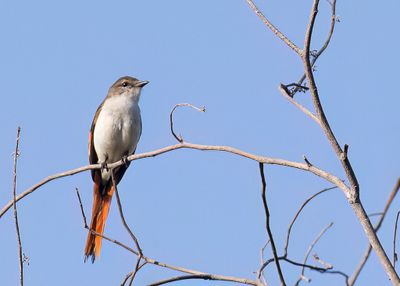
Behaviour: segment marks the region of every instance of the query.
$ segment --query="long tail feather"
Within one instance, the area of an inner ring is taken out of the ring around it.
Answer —
[[[90,224],[90,229],[95,231],[98,234],[103,235],[106,221],[107,219],[111,203],[112,196],[114,192],[114,187],[108,184],[105,186],[106,190],[100,190],[101,186],[96,182],[94,185],[94,194],[91,223]],[[97,256],[99,258],[102,241],[102,237],[95,234],[89,231],[87,240],[85,248],[85,263],[90,256],[93,264]]]

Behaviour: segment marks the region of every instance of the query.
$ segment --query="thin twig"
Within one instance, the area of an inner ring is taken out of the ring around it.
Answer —
[[[321,264],[323,266],[325,266],[323,267],[327,269],[331,269],[334,267],[331,264],[324,261],[316,254],[313,254],[313,256],[314,260]]]
[[[303,264],[306,264],[309,256],[312,250],[316,244],[329,228],[332,227],[333,223],[332,222],[325,227],[324,228],[312,242],[309,246],[304,258]],[[304,276],[305,268],[306,267],[302,267],[302,271],[301,272],[300,277],[297,282],[296,281],[296,285],[300,285],[298,284],[303,280],[301,277]],[[325,268],[328,269],[330,268]]]
[[[262,190],[261,192],[263,205],[265,213],[266,221],[265,219],[266,228],[269,238],[271,244],[271,248],[275,262],[277,270],[281,283],[281,285],[286,285],[284,278],[279,261],[275,244],[273,237],[272,231],[270,225],[270,214],[269,209],[267,204],[266,193],[266,181],[264,171],[264,165],[261,163],[259,163],[259,168],[262,184]]]
[[[212,274],[207,273],[182,267],[169,264],[153,259],[142,254],[141,259],[146,262],[142,264],[137,268],[136,272],[142,268],[146,263],[155,265],[156,266],[173,270],[184,273],[195,275],[210,275],[216,279],[213,280],[228,281],[235,282],[244,284],[257,286],[261,286],[258,282],[250,279],[241,278],[229,276],[220,275]],[[121,247],[127,250],[137,256],[141,256],[141,254],[125,244],[120,242],[116,240],[100,234],[91,229],[87,226],[86,217],[81,199],[77,189],[77,195],[79,202],[84,223],[85,228],[93,234],[100,237]],[[133,271],[126,276],[121,285],[125,285],[125,284],[130,277],[132,280]]]
[[[304,92],[310,89],[306,86],[296,83],[289,83],[291,84],[286,84],[285,87],[287,88],[291,87],[292,88],[297,88],[301,91]]]
[[[214,151],[225,152],[233,154],[256,161],[260,163],[284,166],[298,169],[312,173],[330,182],[340,188],[346,196],[349,194],[350,190],[340,178],[319,168],[314,165],[310,167],[303,163],[276,158],[261,156],[246,152],[239,149],[228,146],[208,145],[203,145],[184,142],[178,144],[172,145],[152,151],[144,153],[131,155],[126,159],[129,161],[133,161],[156,156],[179,149],[191,149],[207,151]],[[51,175],[42,180],[16,197],[17,202],[47,183],[56,179],[77,174],[85,171],[99,169],[103,168],[101,164],[93,164]],[[13,199],[4,206],[0,212],[0,218],[13,206]],[[122,160],[108,165],[109,168],[114,168],[126,163]]]
[[[19,269],[20,279],[20,285],[23,286],[24,282],[24,277],[23,258],[23,254],[21,238],[18,217],[16,201],[17,202],[16,196],[17,180],[17,163],[19,155],[19,149],[20,135],[21,129],[19,126],[17,129],[16,143],[14,155],[13,170],[13,202],[14,218],[16,231],[16,235],[18,244]]]
[[[368,214],[368,218],[369,217],[381,216],[380,217],[384,214],[381,212],[375,212],[377,213],[372,213]]]
[[[204,106],[200,108],[197,107],[189,103],[179,103],[181,104],[176,104],[170,113],[170,129],[172,134],[176,139],[178,142],[183,143],[183,138],[180,134],[179,137],[175,132],[173,126],[174,125],[173,120],[173,116],[174,112],[178,107],[187,106],[192,108],[200,112],[205,112],[205,108]]]
[[[250,7],[269,29],[276,35],[288,46],[299,55],[302,55],[303,51],[298,47],[273,25],[263,14],[254,3],[252,0],[246,0]]]
[[[120,286],[125,286],[126,283],[131,276],[132,276],[133,272],[129,272],[125,277],[123,281],[121,282]]]
[[[381,216],[374,228],[376,233],[377,232],[378,232],[389,209],[400,188],[400,178],[398,178],[396,183],[389,196]],[[361,272],[370,256],[372,249],[372,248],[371,244],[368,244],[368,246],[361,261],[349,280],[349,286],[353,286],[358,278]]]
[[[78,189],[76,189],[77,196],[78,198],[82,216],[84,227],[86,229],[91,233],[96,236],[98,236],[123,248],[136,255],[139,255],[139,253],[128,246],[114,239],[108,237],[99,233],[88,227],[83,205]]]
[[[128,280],[130,278],[144,266],[148,263],[145,260],[143,263],[138,266],[135,266],[135,270],[128,273],[125,277],[123,281],[122,281],[120,286],[124,286]],[[133,279],[131,279],[130,283],[134,282],[133,281]]]
[[[319,125],[321,124],[320,121],[317,116],[308,109],[296,101],[291,94],[291,93],[284,84],[280,84],[278,89],[285,98],[299,109],[313,120]]]
[[[264,274],[262,270],[262,268],[265,262],[264,257],[264,252],[266,248],[270,242],[270,239],[268,239],[268,240],[261,249],[260,252],[260,268],[257,273],[257,279],[263,283],[265,285],[267,285],[266,278],[265,280]]]
[[[80,205],[81,213],[83,218],[84,224],[84,226],[87,230],[88,228],[86,216],[84,212],[84,208],[83,207],[82,202],[78,188],[74,188],[76,189],[76,194],[77,194]]]
[[[131,276],[130,280],[129,285],[130,286],[132,285],[134,280],[136,276],[136,275],[140,269],[141,268],[140,265],[141,265],[140,263],[143,256],[142,252],[141,254],[140,252],[139,255],[137,258],[136,263],[134,268],[134,272],[133,270]]]
[[[397,231],[398,222],[400,213],[400,211],[398,211],[396,217],[394,229],[393,242],[393,267],[395,268],[397,260],[398,260],[398,256],[396,250]]]
[[[111,169],[111,177],[116,196],[119,212],[121,220],[125,228],[130,235],[135,244],[138,251],[138,255],[135,267],[130,280],[129,286],[131,286],[136,275],[139,269],[140,262],[143,256],[143,253],[138,240],[131,229],[130,228],[125,219],[119,194],[116,182],[115,183],[114,173],[114,169]]]
[[[336,0],[333,0],[331,3],[329,0],[327,1],[331,6],[331,22],[329,31],[325,41],[323,45],[318,51],[318,52],[313,55],[311,62],[311,65],[313,68],[318,58],[322,55],[329,45],[334,32],[336,21],[337,23],[336,8]],[[300,86],[302,86],[303,83],[306,78],[307,77],[304,73],[297,83]],[[299,87],[295,87],[291,93],[292,98],[297,92],[301,91],[301,88]]]
[[[333,187],[325,188],[309,197],[310,198],[307,198],[301,206],[296,213],[294,217],[289,225],[288,229],[284,251],[284,256],[287,256],[291,232],[293,226],[300,214],[307,204],[311,201],[316,197],[330,190],[337,188],[336,186]]]
[[[209,280],[220,281],[225,281],[238,283],[250,285],[257,285],[261,286],[258,283],[254,284],[254,281],[246,279],[236,280],[238,279],[232,280],[234,279],[223,279],[222,277],[218,277],[218,275],[206,274],[198,274],[196,275],[189,275],[179,276],[162,280],[150,284],[147,286],[156,286],[165,284],[173,282],[186,280],[195,279]]]
[[[236,282],[251,285],[260,286],[260,284],[254,280],[248,279],[229,276],[218,275],[206,273],[199,271],[181,267],[165,263],[143,255],[142,259],[146,262],[139,266],[139,269],[147,263],[160,267],[169,269],[184,273],[196,275],[211,275],[215,277],[215,280],[228,281]],[[100,237],[121,247],[137,256],[141,255],[136,251],[125,244],[118,241],[107,236],[98,233],[91,229],[87,225],[86,218],[82,202],[78,191],[77,194],[80,206],[85,228],[93,234]],[[133,272],[130,272],[125,278],[122,285],[132,276]]]
[[[348,275],[341,271],[334,270],[320,267],[312,265],[302,263],[298,262],[295,261],[283,256],[279,256],[278,259],[289,263],[295,266],[304,267],[311,270],[324,274],[324,273],[331,274],[339,275],[345,278],[346,282],[348,279]],[[271,263],[275,261],[275,258],[271,258],[265,262],[261,270],[262,271]]]

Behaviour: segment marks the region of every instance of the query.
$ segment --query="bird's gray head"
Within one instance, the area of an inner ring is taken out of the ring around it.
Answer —
[[[139,100],[141,88],[150,82],[148,81],[142,81],[130,76],[125,76],[120,78],[113,84],[109,90],[108,96],[111,97],[123,95],[124,96],[132,97],[138,100]]]

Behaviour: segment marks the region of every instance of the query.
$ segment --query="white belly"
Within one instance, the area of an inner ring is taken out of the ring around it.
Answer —
[[[120,160],[125,155],[130,155],[135,150],[141,134],[141,121],[140,110],[137,102],[126,96],[117,96],[106,100],[100,113],[97,119],[96,125],[94,129],[93,139],[94,148],[98,157],[98,163],[112,163]],[[108,180],[111,174],[105,170],[102,173],[102,180]]]

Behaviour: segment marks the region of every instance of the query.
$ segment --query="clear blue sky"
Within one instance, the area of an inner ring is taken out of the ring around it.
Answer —
[[[151,81],[144,89],[141,100],[143,132],[137,152],[145,152],[175,143],[169,132],[168,114],[175,103],[188,102],[208,108],[204,115],[185,108],[176,113],[176,129],[191,143],[230,145],[256,154],[301,161],[304,154],[315,164],[344,178],[343,173],[330,147],[318,127],[283,98],[277,90],[278,83],[294,82],[302,73],[300,60],[263,25],[244,1],[39,1],[2,1],[0,12],[0,80],[2,100],[0,154],[2,165],[0,176],[0,206],[11,199],[12,157],[17,126],[22,126],[21,153],[18,169],[18,193],[23,191],[48,175],[87,164],[87,139],[92,117],[111,84],[120,76],[129,75]],[[145,254],[161,261],[207,272],[253,278],[259,266],[259,252],[266,239],[257,163],[228,154],[179,150],[156,158],[133,162],[119,187],[128,221],[141,241]],[[318,63],[316,77],[321,97],[332,126],[341,144],[350,144],[349,155],[361,185],[362,199],[368,212],[380,212],[399,173],[399,57],[398,21],[399,1],[339,1],[337,11],[340,19],[330,47]],[[117,285],[133,267],[134,257],[115,245],[104,241],[101,257],[95,264],[83,264],[83,250],[87,232],[83,228],[75,187],[80,189],[86,211],[89,216],[92,200],[92,183],[89,172],[49,183],[19,203],[20,222],[24,251],[31,261],[25,268],[25,285]],[[314,250],[319,256],[341,270],[351,274],[363,254],[367,241],[341,191],[333,191],[311,203],[293,230],[290,258],[301,260],[309,244],[325,225],[333,221],[334,225]],[[288,224],[299,206],[307,197],[330,184],[297,170],[266,166],[268,194],[276,243],[281,253]],[[301,46],[311,1],[258,1],[264,13],[296,43]],[[1,285],[18,285],[17,247],[12,216],[10,211],[0,221]],[[373,254],[359,280],[359,285],[389,285],[385,273]],[[108,236],[131,244],[128,234],[123,230],[114,201],[106,228]],[[329,24],[329,5],[322,0],[313,46],[317,50],[324,38]],[[137,285],[143,285],[178,274],[147,265],[137,278]],[[399,205],[397,198],[380,232],[380,237],[390,256],[394,218]],[[316,285],[340,285],[343,278],[306,272]],[[289,285],[297,279],[300,269],[284,265],[284,272]],[[224,282],[188,281],[177,285],[232,285]],[[277,283],[276,268],[272,267],[265,273],[272,286]]]

